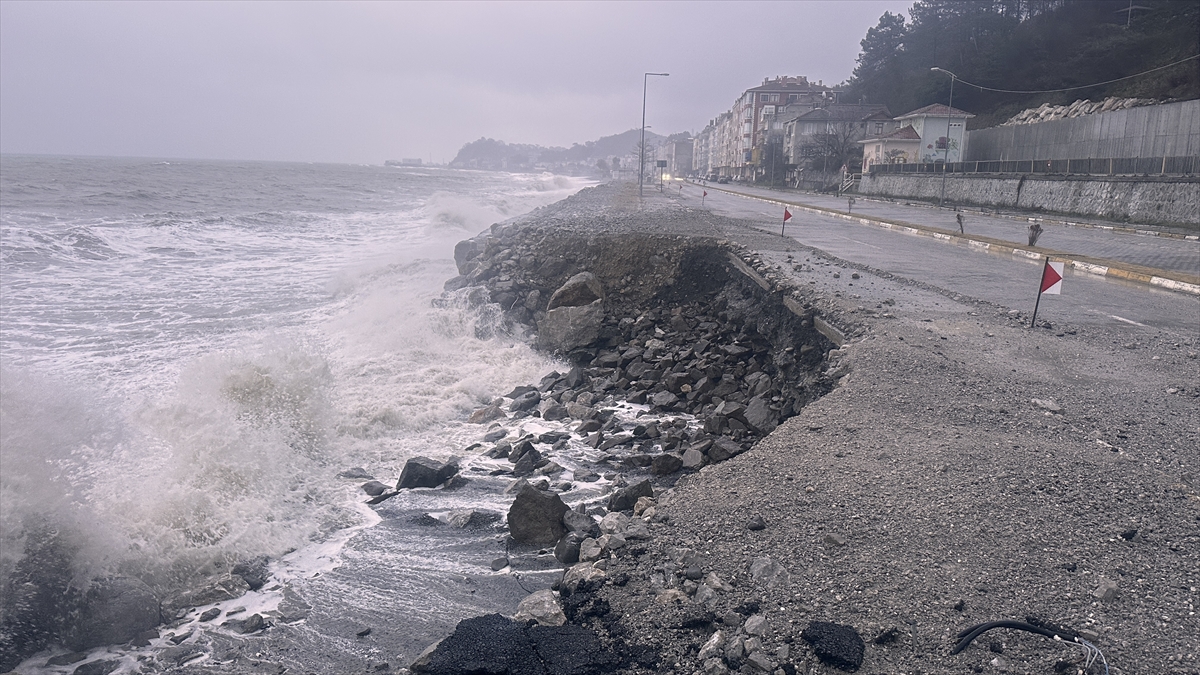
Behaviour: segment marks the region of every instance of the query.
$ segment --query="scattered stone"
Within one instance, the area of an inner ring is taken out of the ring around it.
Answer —
[[[760,531],[765,529],[766,525],[764,519],[759,515],[754,515],[748,520],[746,527],[752,531]]]
[[[499,571],[509,566],[509,561],[507,557],[500,557],[502,558],[497,558],[492,561],[491,566],[492,571]]]
[[[859,634],[851,627],[825,621],[813,621],[801,632],[801,637],[812,645],[813,651],[822,662],[845,671],[856,671],[862,664],[865,646]]]
[[[641,516],[647,512],[647,510],[654,508],[656,505],[655,499],[651,497],[639,497],[634,507],[634,516]]]
[[[752,635],[760,636],[765,634],[767,621],[765,617],[759,614],[755,614],[747,618],[744,627],[745,633]]]
[[[560,626],[565,624],[567,620],[553,592],[548,589],[535,592],[528,596],[520,602],[513,620],[522,623],[532,620],[539,625],[548,626]]]
[[[750,574],[755,583],[761,586],[770,588],[790,583],[790,573],[781,565],[768,557],[761,557],[753,560],[749,569]]]
[[[1098,599],[1105,602],[1114,600],[1118,595],[1119,588],[1117,582],[1106,579],[1101,579],[1098,586],[1093,592],[1093,596]]]
[[[1037,407],[1052,413],[1061,413],[1064,409],[1052,399],[1044,399],[1032,398],[1031,403]]]
[[[396,489],[431,488],[441,485],[457,474],[459,469],[455,462],[440,463],[427,457],[419,456],[409,459],[406,463],[397,482]]]
[[[219,608],[212,608],[200,614],[198,621],[202,622],[206,622],[211,621],[215,619],[220,615],[221,611]]]
[[[340,472],[336,475],[340,478],[343,478],[355,480],[370,480],[375,478],[362,467],[354,467]]]
[[[608,504],[609,511],[624,511],[632,509],[636,504],[638,498],[643,497],[654,497],[653,489],[648,480],[644,480],[636,484],[622,489],[616,492],[611,495]]]
[[[822,541],[826,548],[836,548],[845,546],[847,542],[846,538],[840,534],[830,533],[825,535]]]

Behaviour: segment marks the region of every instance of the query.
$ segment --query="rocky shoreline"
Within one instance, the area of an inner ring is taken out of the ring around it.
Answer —
[[[722,273],[700,272],[702,278],[720,278],[721,297],[758,288],[762,294],[727,304],[806,325],[783,333],[818,352],[801,374],[806,400],[789,399],[796,372],[780,374],[775,358],[763,358],[778,428],[771,432],[733,414],[750,448],[659,485],[652,497],[617,492],[605,509],[590,510],[603,532],[597,537],[565,522],[559,549],[568,569],[554,596],[531,596],[514,623],[496,616],[486,621],[516,632],[568,620],[558,636],[577,635],[580,653],[595,653],[595,661],[564,660],[527,634],[537,666],[496,659],[479,672],[777,673],[848,671],[929,673],[1022,672],[1197,673],[1200,647],[1195,613],[1200,512],[1192,465],[1200,439],[1195,336],[1150,333],[1133,342],[1097,327],[1057,326],[1030,331],[1023,313],[870,270],[711,216],[661,204],[652,213],[621,215],[619,186],[606,186],[581,196],[531,230],[531,259],[549,262],[613,236],[632,255],[649,261],[646,272],[680,279],[701,266],[642,249],[641,237],[673,237],[680,229],[728,254]],[[614,331],[609,321],[602,348],[574,353],[572,362],[598,370],[606,391],[681,404],[704,422],[681,443],[662,446],[662,456],[687,451],[723,426],[710,422],[728,402],[703,401],[664,380],[629,378],[627,370],[650,333]],[[523,299],[549,291],[517,273],[526,251],[502,231],[489,233],[492,255],[473,266],[478,242],[466,245],[456,286],[481,282],[512,296],[510,320],[541,326],[554,324]],[[647,299],[670,298],[618,282],[611,312],[617,327],[641,322]],[[431,673],[475,672],[454,659],[454,636],[413,666]],[[680,311],[661,311],[646,324],[665,334],[675,317],[694,320],[706,301]],[[654,466],[650,443],[634,435],[626,464]],[[697,373],[668,354],[664,373],[690,373],[682,384],[703,389]],[[738,407],[754,398],[753,382],[730,393]],[[783,338],[755,322],[776,357]],[[574,541],[590,542],[580,563],[573,560]],[[754,341],[726,330],[726,345]],[[741,239],[759,251],[754,255],[725,239]],[[478,647],[480,625],[463,623]],[[676,349],[696,337],[684,332],[675,337]],[[557,376],[541,386],[554,395]],[[604,275],[627,283],[637,276]]]

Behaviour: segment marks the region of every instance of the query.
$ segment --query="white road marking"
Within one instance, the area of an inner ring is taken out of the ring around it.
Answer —
[[[1145,324],[1141,323],[1128,319],[1115,315],[1108,315],[1112,318],[1122,322],[1141,327],[1149,327]]]

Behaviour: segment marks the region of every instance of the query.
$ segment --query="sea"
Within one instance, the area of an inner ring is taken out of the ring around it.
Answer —
[[[105,575],[136,576],[165,597],[221,576],[234,562],[267,556],[273,577],[263,590],[217,605],[229,618],[270,612],[290,593],[309,609],[307,619],[269,629],[281,636],[274,649],[304,651],[313,671],[402,664],[464,617],[509,606],[524,593],[519,573],[493,572],[486,562],[506,553],[492,530],[469,536],[452,527],[420,526],[468,506],[503,511],[506,497],[499,490],[419,491],[370,508],[357,480],[338,476],[355,467],[385,483],[394,483],[406,459],[418,455],[439,459],[461,456],[484,432],[465,420],[472,411],[519,385],[531,384],[561,365],[530,348],[528,336],[493,325],[496,315],[443,296],[443,283],[455,274],[453,245],[491,226],[566,197],[590,183],[578,178],[423,167],[4,155],[0,160],[0,575],[5,581],[23,556],[30,528],[51,527],[69,536],[76,552],[70,563],[79,586]],[[154,671],[148,664],[228,659],[192,616],[163,629],[151,646],[102,648],[88,659],[118,659],[121,672]],[[44,665],[53,648],[22,663],[18,672],[72,672]]]

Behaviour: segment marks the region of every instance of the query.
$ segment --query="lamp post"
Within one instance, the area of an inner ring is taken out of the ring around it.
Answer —
[[[639,149],[640,153],[639,162],[639,198],[643,196],[644,168],[645,144],[645,127],[646,100],[648,76],[669,76],[669,73],[644,73],[643,104],[642,115],[641,138]]]
[[[949,71],[936,67],[932,67],[931,71],[941,72],[950,75],[951,79],[951,83],[947,116],[947,135],[946,150],[942,173],[943,177],[939,202],[940,207],[944,201],[946,180],[946,174],[951,138],[951,123],[954,82],[956,78],[955,74]]]

